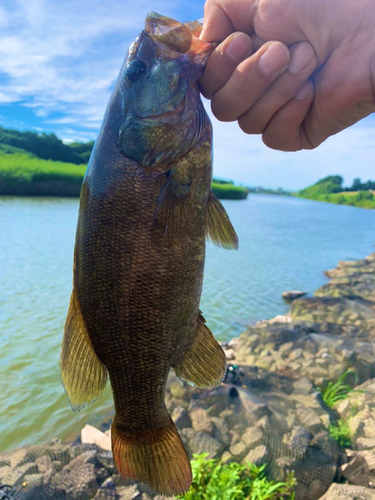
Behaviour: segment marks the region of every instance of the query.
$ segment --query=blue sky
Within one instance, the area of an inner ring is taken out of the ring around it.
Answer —
[[[128,47],[142,27],[147,12],[151,9],[180,20],[202,18],[204,1],[198,0],[142,0],[134,1],[122,0],[3,0],[0,4],[0,124],[7,127],[54,132],[66,141],[95,139],[111,90]],[[214,171],[216,176],[233,180],[246,185],[258,185],[299,189],[326,175],[341,173],[349,184],[354,177],[375,178],[375,118],[371,117],[330,139],[316,150],[296,153],[282,153],[266,148],[259,137],[248,136],[242,133],[236,123],[226,124],[214,121]]]

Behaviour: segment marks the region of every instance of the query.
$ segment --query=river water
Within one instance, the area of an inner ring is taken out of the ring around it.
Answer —
[[[57,435],[63,439],[75,436],[86,422],[97,424],[110,414],[112,403],[111,394],[108,388],[103,398],[77,415],[71,411],[60,383],[58,368],[59,352],[72,281],[72,259],[78,204],[77,199],[2,197],[0,201],[0,382],[0,452],[28,443],[44,442]],[[335,266],[339,260],[363,258],[374,250],[375,211],[315,202],[291,197],[252,195],[246,201],[225,201],[224,204],[239,235],[240,247],[239,252],[227,251],[209,245],[207,253],[202,309],[210,327],[218,339],[225,340],[235,337],[249,324],[261,319],[285,313],[288,309],[281,299],[281,292],[290,289],[300,289],[311,293],[326,281],[323,274],[324,270]]]

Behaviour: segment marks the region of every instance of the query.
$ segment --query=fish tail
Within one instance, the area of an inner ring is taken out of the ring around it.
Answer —
[[[190,462],[176,427],[169,415],[166,425],[152,430],[135,433],[131,433],[122,428],[121,420],[115,415],[111,428],[112,450],[116,468],[122,477],[135,480],[146,484],[154,491],[162,495],[171,496],[185,493],[191,485],[192,477]]]

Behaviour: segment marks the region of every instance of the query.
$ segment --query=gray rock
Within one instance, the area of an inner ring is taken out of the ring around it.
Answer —
[[[282,297],[285,301],[289,303],[299,298],[306,296],[306,292],[293,290],[294,291],[287,291],[282,293]]]
[[[140,500],[142,499],[142,495],[138,488],[137,484],[133,484],[135,485],[118,487],[117,490],[118,498],[122,500]]]
[[[321,500],[375,500],[375,490],[371,489],[360,486],[355,486],[344,484],[336,484],[334,483],[323,497],[321,497]]]
[[[188,428],[192,427],[192,422],[190,417],[187,411],[182,407],[176,407],[173,412],[172,414],[172,418],[174,422],[178,429]]]
[[[353,459],[348,463],[341,466],[341,471],[343,476],[352,484],[360,486],[369,486],[369,468],[368,464],[366,460],[363,456],[359,455],[355,455]]]
[[[202,432],[197,432],[193,439],[190,440],[189,444],[192,451],[194,453],[200,454],[205,452],[209,453],[209,457],[215,457],[218,452],[222,447],[222,446],[218,440],[212,437],[208,433],[200,431]]]
[[[267,462],[268,457],[268,453],[266,447],[267,446],[261,445],[251,450],[246,456],[243,461],[245,463],[249,462],[258,466],[262,465]]]
[[[192,427],[197,431],[202,431],[207,433],[211,433],[213,429],[213,425],[205,410],[201,408],[195,408],[190,412],[190,416],[192,423]]]

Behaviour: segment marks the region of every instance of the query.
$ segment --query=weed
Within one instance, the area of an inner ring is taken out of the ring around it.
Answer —
[[[348,420],[339,419],[334,423],[329,426],[328,430],[331,437],[337,441],[340,448],[343,449],[352,448],[352,439],[353,435],[350,429],[349,425]]]
[[[218,459],[208,459],[208,453],[203,453],[199,455],[195,455],[192,461],[193,481],[191,488],[186,494],[178,497],[185,500],[294,500],[295,496],[294,490],[296,482],[293,472],[289,473],[285,482],[274,482],[267,479],[265,474],[266,464],[259,466],[249,463],[245,465],[233,462],[228,464],[224,464]]]
[[[325,389],[319,388],[319,390],[322,394],[323,399],[329,408],[333,408],[335,404],[347,398],[349,394],[353,392],[357,392],[347,383],[345,381],[349,374],[354,373],[357,381],[357,375],[354,371],[349,369],[341,375],[341,376],[336,382],[330,381]]]

